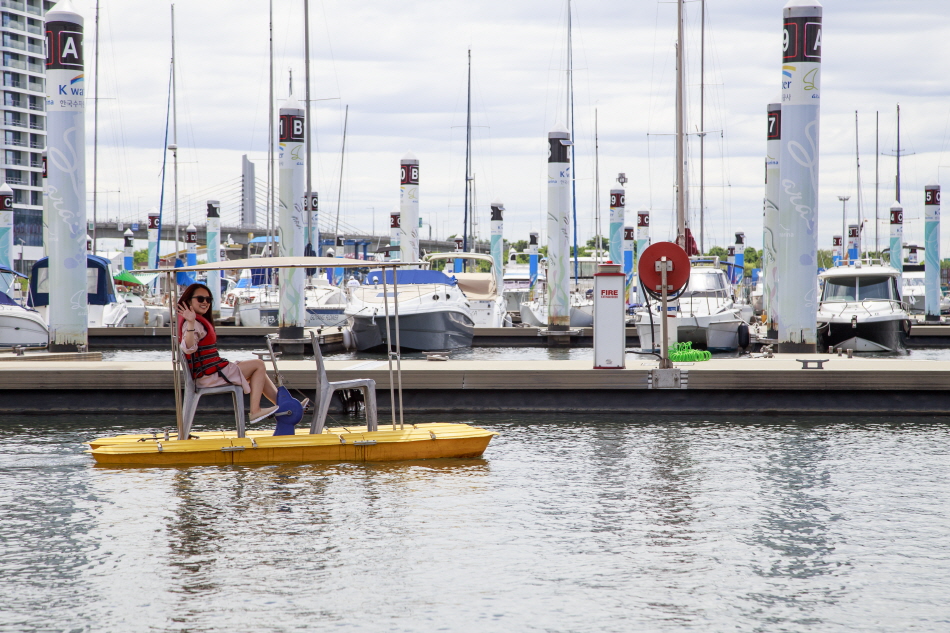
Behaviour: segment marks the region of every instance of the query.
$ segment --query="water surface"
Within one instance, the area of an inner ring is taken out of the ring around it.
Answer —
[[[369,464],[270,465],[249,467],[95,468],[79,443],[97,435],[174,426],[170,417],[0,418],[0,629],[7,631],[685,631],[945,631],[950,629],[950,500],[947,420],[858,420],[837,424],[827,420],[625,418],[576,415],[536,419],[479,415],[479,424],[500,432],[482,459]],[[224,417],[207,422],[214,429],[228,426]]]

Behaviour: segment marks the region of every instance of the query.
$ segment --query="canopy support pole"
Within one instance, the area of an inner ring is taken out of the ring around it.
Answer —
[[[394,321],[396,340],[397,376],[398,386],[399,413],[400,425],[400,430],[404,429],[403,393],[402,386],[401,361],[400,331],[398,309],[398,290],[397,267],[393,266],[394,290]]]
[[[167,272],[166,279],[171,292],[170,313],[170,334],[172,350],[173,376],[173,381],[175,393],[176,419],[177,431],[179,440],[189,439],[185,436],[184,422],[182,411],[181,372],[179,349],[178,325],[177,321],[178,289],[174,277],[175,272]]]
[[[385,273],[385,267],[381,267],[382,272],[384,305],[386,325],[386,341],[388,364],[391,409],[392,421],[392,430],[396,431],[395,385],[394,387],[393,365],[392,361],[393,357],[391,343],[391,335],[389,317],[388,290]]]

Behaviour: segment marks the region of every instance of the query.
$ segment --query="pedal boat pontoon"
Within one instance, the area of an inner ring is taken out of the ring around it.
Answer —
[[[398,305],[393,304],[393,347],[389,349],[390,393],[392,423],[381,426],[376,423],[375,406],[370,413],[371,400],[367,398],[367,426],[325,427],[325,408],[315,402],[315,413],[309,429],[296,429],[295,434],[273,435],[272,431],[245,431],[243,400],[235,402],[236,431],[191,432],[191,420],[185,417],[182,404],[183,368],[180,359],[176,312],[171,315],[171,343],[176,396],[177,431],[160,434],[137,434],[100,438],[89,442],[90,451],[97,464],[115,466],[211,465],[335,461],[372,462],[444,458],[479,458],[497,433],[462,423],[405,424],[402,407],[401,366]],[[365,266],[367,262],[315,257],[277,257],[265,259],[267,268],[332,268]],[[151,271],[172,275],[182,272],[260,268],[264,262],[258,258]],[[398,292],[398,267],[407,265],[399,262],[374,262],[375,267],[392,268],[393,293]],[[322,359],[317,350],[318,366],[317,380],[329,384],[322,369]],[[177,310],[177,286],[169,279],[173,294],[170,304]],[[317,384],[317,398],[330,398],[330,393]],[[388,321],[389,306],[387,301],[384,305]]]

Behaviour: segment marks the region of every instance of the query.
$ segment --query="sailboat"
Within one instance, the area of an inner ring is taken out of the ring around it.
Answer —
[[[667,324],[678,342],[690,342],[695,346],[718,351],[731,351],[749,344],[748,325],[743,317],[743,309],[734,302],[731,286],[717,258],[691,257],[690,280],[684,293],[669,304],[672,314],[667,317]],[[677,0],[676,97],[676,224],[677,228],[676,243],[689,253],[696,252],[695,242],[686,222],[686,185],[685,180],[686,148],[684,88],[685,84],[683,14],[684,0]],[[633,316],[641,345],[644,349],[654,349],[660,345],[660,328],[662,313],[659,305],[641,307]]]

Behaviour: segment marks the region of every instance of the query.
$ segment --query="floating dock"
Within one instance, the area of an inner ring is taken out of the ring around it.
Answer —
[[[541,329],[534,327],[512,327],[508,328],[475,328],[473,347],[593,347],[593,328],[573,328],[565,335],[549,336]],[[134,349],[168,349],[170,333],[167,327],[124,327],[120,328],[89,328],[89,350]],[[276,327],[219,326],[217,330],[219,348],[227,349],[263,347],[264,336],[278,331]],[[950,325],[923,325],[913,324],[907,346],[915,348],[950,348]],[[343,334],[339,327],[320,328],[321,345],[324,352],[343,351]],[[629,326],[626,331],[627,347],[639,347],[639,340],[635,328]]]
[[[950,415],[950,361],[895,359],[862,359],[821,355],[777,355],[772,358],[715,359],[705,362],[676,364],[682,373],[678,388],[666,389],[654,384],[656,360],[629,354],[626,370],[593,370],[590,361],[466,360],[433,361],[413,360],[401,362],[405,411],[438,413],[527,412],[538,414],[536,421],[543,424],[545,412],[597,413],[631,413],[630,423],[637,423],[636,414],[729,415],[932,415]],[[114,362],[28,361],[0,364],[0,413],[38,415],[87,413],[110,414],[171,414],[174,410],[173,376],[170,362]],[[390,410],[389,374],[386,360],[326,361],[329,379],[375,378],[380,411]],[[281,371],[287,383],[312,395],[315,377],[314,361],[281,361]],[[198,413],[231,413],[230,396],[202,397]],[[801,359],[824,360],[822,369],[804,369]]]

